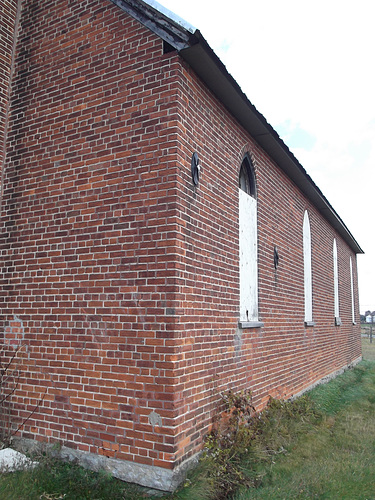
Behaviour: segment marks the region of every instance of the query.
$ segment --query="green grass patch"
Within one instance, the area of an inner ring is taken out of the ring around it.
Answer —
[[[0,499],[5,500],[55,500],[59,499],[70,500],[118,500],[122,499],[137,500],[147,497],[140,489],[111,477],[108,473],[89,471],[73,463],[67,463],[46,455],[33,457],[40,462],[39,466],[32,469],[0,474]]]

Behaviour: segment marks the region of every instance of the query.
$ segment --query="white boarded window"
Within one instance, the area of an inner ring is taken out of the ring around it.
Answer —
[[[240,254],[239,258],[240,266],[240,321],[247,322],[258,321],[258,280],[257,257],[257,204],[255,188],[255,178],[252,169],[250,159],[246,156],[241,165],[239,181],[239,246]]]
[[[355,323],[355,316],[354,297],[354,287],[353,270],[352,259],[350,256],[350,275],[351,295],[351,303],[352,317],[352,321],[354,325]]]
[[[311,234],[309,218],[307,209],[304,214],[303,229],[303,243],[304,265],[304,294],[305,316],[305,323],[312,323],[312,274],[311,251]]]
[[[334,282],[334,313],[336,320],[336,324],[340,323],[339,316],[340,318],[339,309],[339,290],[338,267],[338,260],[337,245],[336,240],[334,237],[333,244],[333,260]]]

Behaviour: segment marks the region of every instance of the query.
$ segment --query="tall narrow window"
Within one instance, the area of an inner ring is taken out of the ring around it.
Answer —
[[[239,180],[239,223],[240,275],[240,322],[258,322],[258,280],[257,257],[257,207],[255,178],[250,158],[246,156],[241,165]],[[254,326],[262,326],[258,324]]]
[[[307,209],[304,214],[303,229],[303,242],[304,264],[304,293],[305,315],[305,322],[307,326],[313,326],[312,309],[312,275],[311,252],[311,235],[309,218]]]
[[[341,325],[341,321],[339,311],[339,290],[338,267],[338,262],[337,245],[336,240],[334,237],[333,244],[333,260],[334,282],[334,306],[335,324],[337,325]]]
[[[356,325],[355,316],[354,297],[354,287],[353,270],[352,259],[350,256],[350,275],[351,295],[351,301],[352,319],[352,323]]]

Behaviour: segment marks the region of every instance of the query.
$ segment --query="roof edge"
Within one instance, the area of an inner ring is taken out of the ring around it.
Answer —
[[[172,12],[160,5],[154,0],[109,0],[114,4],[140,22],[162,39],[171,45],[175,49],[179,51],[198,42],[194,34],[196,30],[194,27]]]

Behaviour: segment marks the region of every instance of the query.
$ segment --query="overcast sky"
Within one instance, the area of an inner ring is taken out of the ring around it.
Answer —
[[[228,2],[213,0],[159,0],[160,4],[174,12],[200,30],[250,100],[279,134],[343,220],[366,254],[358,256],[360,299],[360,311],[375,310],[375,227],[373,214],[375,210],[375,56],[375,4],[373,0],[282,0],[232,0]]]

